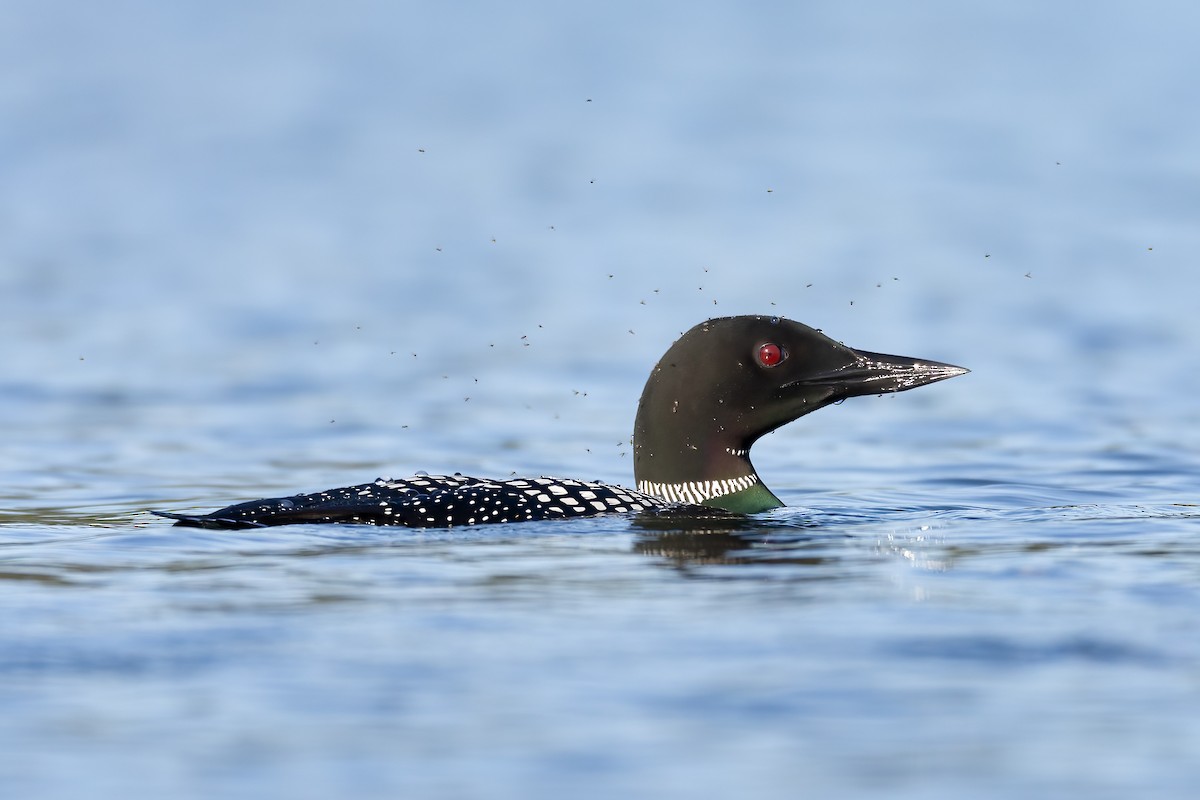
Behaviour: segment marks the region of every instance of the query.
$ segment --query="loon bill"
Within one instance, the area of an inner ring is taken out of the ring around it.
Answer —
[[[651,371],[638,406],[633,435],[635,490],[607,484],[549,477],[496,480],[460,476],[416,476],[399,480],[379,479],[374,482],[314,493],[240,503],[208,514],[153,513],[176,520],[179,525],[210,528],[247,528],[299,523],[344,523],[439,527],[591,516],[606,513],[654,511],[688,505],[752,514],[784,505],[762,482],[749,459],[750,447],[763,435],[816,410],[849,397],[902,391],[967,373],[967,369],[940,362],[854,350],[801,323],[768,315],[716,318],[697,325],[678,339]]]

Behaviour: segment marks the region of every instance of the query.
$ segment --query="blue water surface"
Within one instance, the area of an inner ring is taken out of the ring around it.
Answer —
[[[646,4],[85,3],[15,3],[0,19],[0,789],[6,797],[575,797],[1192,797],[1200,780],[1200,326],[1195,256],[1200,250],[1198,12],[1187,3]],[[905,394],[848,401],[766,436],[753,451],[760,473],[789,507],[729,522],[624,517],[425,531],[330,525],[229,532],[175,529],[147,509],[195,510],[425,470],[494,476],[551,474],[629,484],[631,422],[644,377],[676,335],[709,316],[747,313],[784,314],[857,347],[964,364],[972,374]]]

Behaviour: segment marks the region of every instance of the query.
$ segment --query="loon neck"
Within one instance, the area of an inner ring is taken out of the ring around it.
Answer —
[[[656,453],[648,448],[639,448],[635,442],[635,468],[638,490],[674,502],[704,505],[741,513],[755,513],[783,506],[782,502],[763,484],[744,450],[721,448],[714,453],[707,453],[702,449],[690,451],[691,459],[659,459],[671,451]]]

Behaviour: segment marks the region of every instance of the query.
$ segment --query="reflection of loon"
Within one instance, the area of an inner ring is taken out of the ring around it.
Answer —
[[[336,522],[435,527],[590,516],[603,513],[657,510],[681,504],[700,505],[744,513],[760,512],[783,505],[760,480],[749,459],[749,448],[759,437],[810,412],[848,397],[902,391],[962,374],[968,370],[943,363],[852,350],[805,325],[777,317],[745,316],[714,319],[696,326],[674,343],[652,371],[639,402],[633,438],[636,491],[606,484],[554,478],[494,480],[455,476],[417,476],[400,480],[386,480],[310,494],[245,502],[203,516],[157,512],[190,527],[229,528]]]

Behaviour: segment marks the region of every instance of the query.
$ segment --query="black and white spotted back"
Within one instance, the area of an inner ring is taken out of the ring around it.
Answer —
[[[494,480],[457,476],[415,476],[399,480],[381,478],[369,483],[314,493],[253,501],[234,505],[206,515],[192,515],[158,512],[186,526],[213,528],[247,528],[311,522],[316,523],[339,522],[416,527],[443,527],[592,516],[607,513],[629,513],[669,507],[671,503],[653,496],[614,485],[548,477]]]

